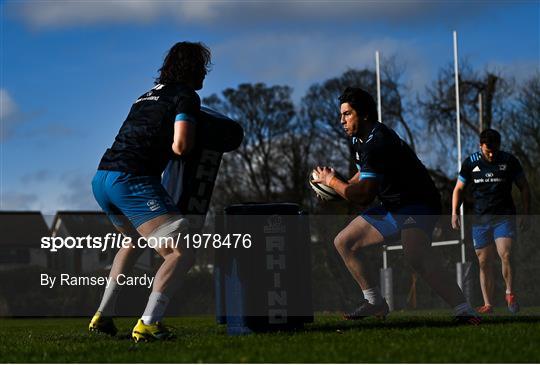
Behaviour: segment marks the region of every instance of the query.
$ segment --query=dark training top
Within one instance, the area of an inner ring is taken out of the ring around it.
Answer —
[[[174,124],[176,120],[182,120],[190,122],[194,122],[200,110],[200,98],[192,88],[182,84],[176,83],[164,85],[159,84],[138,98],[134,103],[126,119],[122,125],[111,148],[107,149],[97,169],[117,171],[147,176],[161,175],[169,160],[174,157],[172,146],[174,134]]]
[[[517,158],[509,153],[500,150],[496,155],[493,162],[489,162],[483,158],[481,152],[477,152],[473,154],[463,162],[461,170],[458,177],[463,183],[471,187],[474,200],[474,213],[481,215],[485,215],[492,214],[496,215],[515,214],[515,206],[511,195],[512,183],[523,174],[523,170]]]
[[[364,142],[353,136],[352,141],[355,152],[355,162],[360,174],[360,179],[372,178],[378,180],[379,184],[378,198],[388,211],[396,210],[406,205],[415,204],[425,204],[440,211],[440,195],[427,170],[410,147],[391,129],[381,123],[377,123]]]

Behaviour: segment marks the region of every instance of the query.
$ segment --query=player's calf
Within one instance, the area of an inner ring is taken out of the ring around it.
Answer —
[[[182,245],[177,247],[168,243],[164,246],[155,248],[164,259],[155,276],[153,287],[143,314],[139,320],[133,331],[133,338],[136,342],[141,341],[156,340],[169,338],[170,334],[166,327],[161,324],[164,314],[169,303],[169,299],[175,292],[180,285],[183,277],[189,270],[192,266],[195,258],[193,250],[187,248]],[[169,242],[168,240],[160,240],[163,238],[171,238],[170,242],[181,242],[180,235],[186,233],[189,227],[187,219],[173,216],[152,231],[146,238],[164,242]]]

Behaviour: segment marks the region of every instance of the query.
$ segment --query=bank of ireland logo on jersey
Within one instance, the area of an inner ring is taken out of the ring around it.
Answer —
[[[159,201],[152,199],[147,202],[147,205],[151,211],[155,211],[159,209],[160,207]]]

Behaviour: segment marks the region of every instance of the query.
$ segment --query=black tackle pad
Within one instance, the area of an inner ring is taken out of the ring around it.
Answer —
[[[170,161],[162,176],[162,183],[183,215],[190,216],[192,231],[197,231],[202,228],[209,206],[223,153],[232,151],[239,147],[243,139],[243,129],[239,123],[218,112],[206,107],[202,107],[197,119],[195,147],[187,155]]]

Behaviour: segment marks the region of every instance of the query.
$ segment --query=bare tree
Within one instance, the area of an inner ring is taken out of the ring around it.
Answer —
[[[477,149],[478,141],[478,136],[482,129],[500,127],[508,117],[512,107],[513,83],[497,73],[486,70],[480,73],[476,71],[466,62],[461,62],[459,86],[460,92],[460,110],[462,149],[465,154],[470,153]],[[430,136],[437,137],[431,139],[434,148],[438,148],[438,163],[443,171],[455,171],[453,163],[455,154],[456,122],[456,101],[453,65],[450,64],[440,69],[436,80],[426,90],[425,96],[418,100],[419,109],[426,123]],[[480,119],[479,97],[482,93],[483,105],[483,115]],[[483,119],[483,126],[478,122]]]
[[[529,180],[532,192],[532,210],[537,212],[540,211],[540,73],[538,72],[520,87],[516,105],[507,122],[502,126],[503,138],[503,142],[506,140],[511,150],[521,162]]]
[[[284,200],[301,203],[307,199],[306,180],[309,170],[308,160],[314,134],[312,123],[299,124],[291,97],[292,89],[287,86],[267,86],[261,83],[240,85],[235,89],[230,88],[223,91],[222,96],[213,95],[203,100],[205,104],[222,112],[241,123],[245,132],[244,142],[240,148],[227,156],[217,184],[222,191],[222,197],[231,200],[273,201]]]

